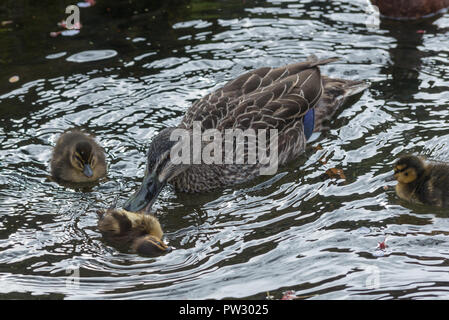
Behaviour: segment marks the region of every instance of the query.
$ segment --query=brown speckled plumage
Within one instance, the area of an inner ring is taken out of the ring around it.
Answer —
[[[308,61],[289,65],[277,68],[260,68],[247,73],[230,82],[223,87],[195,102],[187,111],[179,126],[180,128],[191,129],[194,121],[201,121],[203,130],[215,128],[221,131],[228,129],[278,129],[278,151],[279,167],[297,158],[304,150],[306,145],[302,119],[308,110],[315,107],[315,132],[323,129],[323,123],[329,120],[349,96],[357,94],[367,88],[367,84],[363,82],[328,78],[321,75],[318,66],[339,60],[335,59],[319,60],[312,56]],[[252,165],[193,165],[169,181],[176,189],[185,192],[203,192],[225,186],[237,184],[252,180],[260,174],[260,164]]]
[[[195,121],[200,123],[202,132],[208,129],[217,129],[224,142],[226,130],[276,129],[278,134],[278,167],[294,159],[304,152],[306,144],[303,117],[310,109],[315,108],[315,127],[320,131],[323,127],[323,121],[328,121],[349,96],[359,93],[369,86],[364,82],[328,78],[321,75],[319,66],[338,60],[337,58],[319,60],[313,56],[306,61],[275,68],[264,67],[248,72],[229,82],[220,88],[193,103],[177,128],[166,128],[153,138],[147,154],[147,168],[144,180],[147,186],[141,188],[125,205],[126,210],[139,211],[146,204],[147,209],[160,190],[168,182],[178,190],[186,192],[203,192],[226,186],[238,184],[249,181],[260,175],[261,169],[268,167],[258,161],[254,164],[249,164],[246,160],[250,155],[247,144],[243,144],[245,164],[216,164],[201,164],[173,165],[170,160],[170,151],[175,142],[170,141],[170,134],[176,129],[187,129],[192,136]],[[238,148],[234,142],[234,151]],[[272,151],[268,148],[267,155]],[[224,146],[222,150],[224,159]],[[208,143],[203,143],[201,148]]]

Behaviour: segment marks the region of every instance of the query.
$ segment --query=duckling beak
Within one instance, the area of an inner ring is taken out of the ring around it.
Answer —
[[[143,210],[149,212],[153,204],[160,192],[163,188],[165,186],[165,182],[161,182],[155,177],[150,176],[146,175],[138,191],[127,200],[123,207],[126,211],[137,212]]]
[[[85,164],[84,167],[83,173],[86,177],[90,177],[89,178],[93,176],[93,171],[90,165],[89,164]]]

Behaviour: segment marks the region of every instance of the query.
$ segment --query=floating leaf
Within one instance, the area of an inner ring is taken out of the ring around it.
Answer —
[[[321,144],[318,144],[318,145],[311,147],[316,151],[323,150],[323,148]]]
[[[57,25],[66,29],[71,30],[78,30],[82,28],[82,24],[80,22],[76,22],[75,24],[68,26],[66,21],[64,20],[63,20],[59,22],[58,23]]]
[[[328,160],[324,157],[326,156],[322,156],[319,160],[319,162],[323,165],[327,164]]]
[[[299,298],[295,295],[297,294],[293,291],[286,291],[288,292],[284,292],[282,297],[281,300],[293,300]]]
[[[9,78],[9,82],[12,83],[18,82],[20,80],[19,76],[13,76]]]
[[[50,36],[52,37],[56,37],[60,35],[61,33],[61,31],[57,31],[59,32],[50,32]]]
[[[326,173],[330,178],[334,178],[346,180],[346,178],[342,169],[335,168],[331,168],[326,171]]]
[[[12,24],[14,22],[11,20],[5,20],[7,21],[2,21],[1,24],[1,26],[5,26],[9,24]]]
[[[385,250],[388,247],[386,243],[387,239],[387,235],[384,240],[384,241],[378,243],[378,247],[377,248],[381,250]]]

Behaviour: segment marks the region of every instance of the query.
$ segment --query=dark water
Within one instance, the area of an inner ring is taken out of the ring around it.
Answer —
[[[418,23],[382,22],[379,29],[366,29],[366,1],[168,1],[155,5],[153,1],[118,1],[113,4],[99,0],[95,7],[80,9],[83,27],[78,35],[50,37],[49,32],[63,30],[55,24],[67,16],[64,12],[70,1],[25,1],[0,4],[0,21],[13,20],[0,28],[0,298],[122,298],[145,299],[265,298],[268,293],[279,299],[284,291],[292,290],[303,299],[336,299],[449,298],[449,219],[446,211],[402,203],[391,190],[384,191],[384,180],[398,154],[412,152],[443,160],[449,160],[449,106],[448,14]],[[340,56],[342,60],[322,68],[324,75],[369,81],[372,85],[355,104],[347,106],[332,123],[330,131],[313,136],[305,155],[270,179],[202,195],[177,194],[167,187],[154,205],[169,244],[177,250],[156,259],[118,251],[104,243],[96,227],[96,209],[108,207],[117,198],[120,206],[135,189],[144,173],[146,149],[152,137],[164,127],[176,125],[192,102],[247,70],[263,66],[278,66],[307,58],[311,53],[321,57]],[[94,133],[107,152],[110,179],[87,192],[63,187],[47,180],[51,151],[59,134],[70,127],[79,127]],[[343,169],[346,181],[329,178],[325,172],[332,168]],[[383,253],[375,248],[388,235],[387,248]],[[21,78],[14,84],[7,80],[16,74]],[[109,54],[110,58],[82,63]],[[86,50],[102,50],[91,54]]]

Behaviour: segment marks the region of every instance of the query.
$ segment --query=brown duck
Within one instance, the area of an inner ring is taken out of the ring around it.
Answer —
[[[72,130],[63,134],[58,139],[53,154],[51,162],[51,170],[52,178],[58,182],[81,183],[90,182],[94,182],[106,175],[106,166],[104,150],[98,144],[93,137],[77,130]]]
[[[185,192],[204,192],[250,181],[261,174],[261,169],[265,169],[269,166],[257,160],[255,165],[245,160],[242,165],[236,162],[219,164],[213,163],[188,164],[171,161],[171,152],[176,143],[169,137],[178,129],[184,129],[191,138],[198,122],[201,132],[210,129],[216,129],[223,137],[227,129],[235,129],[247,130],[276,129],[278,136],[278,149],[272,153],[277,156],[277,165],[281,166],[295,159],[304,152],[307,140],[314,131],[320,131],[348,97],[359,93],[368,87],[365,82],[329,78],[321,75],[319,66],[338,60],[335,58],[320,60],[313,56],[306,61],[275,68],[266,67],[254,70],[242,75],[213,92],[198,100],[188,109],[180,124],[175,128],[166,128],[153,138],[147,154],[147,166],[142,184],[137,192],[125,203],[124,208],[129,211],[149,210],[154,200],[168,182],[178,190]],[[246,160],[253,155],[243,143],[243,159]],[[226,156],[222,147],[221,159]],[[234,152],[238,143],[233,143]],[[270,146],[265,150],[270,154]],[[205,149],[203,144],[200,151]]]

